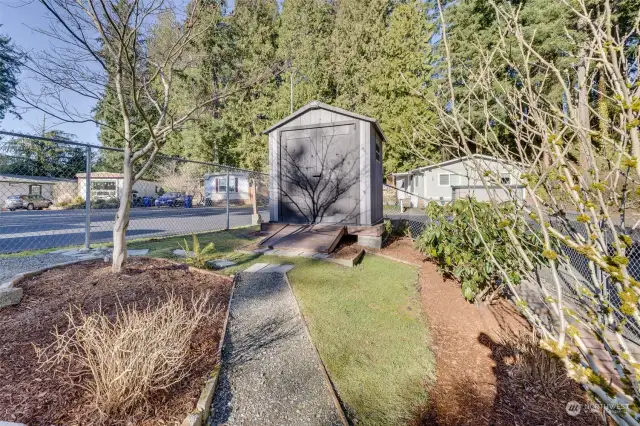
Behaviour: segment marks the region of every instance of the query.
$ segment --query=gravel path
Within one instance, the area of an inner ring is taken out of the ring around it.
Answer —
[[[223,365],[219,383],[212,406],[213,412],[208,425],[341,425],[339,413],[333,402],[314,349],[306,334],[294,296],[281,273],[245,273],[240,273],[231,307],[229,323],[223,346]]]
[[[64,256],[59,254],[42,254],[40,255],[28,256],[20,257],[0,258],[0,284],[8,280],[18,273],[22,273],[40,269],[58,264],[72,261],[73,259],[68,256]]]

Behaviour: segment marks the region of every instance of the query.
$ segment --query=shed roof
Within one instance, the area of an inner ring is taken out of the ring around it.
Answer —
[[[379,124],[375,119],[333,106],[317,101],[313,101],[299,109],[292,114],[286,117],[264,131],[263,134],[267,134],[308,111],[316,109],[322,109],[347,116],[360,120],[367,121],[373,123],[383,140],[386,141],[386,138]]]

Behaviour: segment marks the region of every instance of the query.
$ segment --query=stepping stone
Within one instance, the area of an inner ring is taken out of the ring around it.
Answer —
[[[82,255],[76,256],[74,257],[78,260],[89,260],[96,259],[102,257],[101,255],[89,254],[85,254],[87,255]]]
[[[314,252],[310,252],[304,251],[299,254],[300,257],[311,258],[312,258],[319,253]]]
[[[236,265],[236,263],[232,261],[224,259],[222,259],[218,260],[208,261],[207,264],[212,267],[216,269],[223,269],[232,266]]]
[[[303,252],[304,251],[298,250],[278,250],[277,254],[276,255],[284,257],[296,257],[300,256]]]
[[[149,253],[149,249],[135,249],[133,250],[127,250],[128,257],[129,256],[133,256],[131,257],[139,256],[143,256]]]
[[[266,267],[259,270],[258,272],[262,273],[277,272],[281,272],[277,269],[282,265],[278,264],[273,264],[266,266]]]
[[[187,252],[185,250],[181,249],[177,249],[172,251],[172,253],[177,256],[185,257],[187,256]],[[188,254],[189,256],[193,256],[194,254],[194,252],[193,251],[189,251]]]
[[[275,249],[267,249],[266,251],[262,252],[262,254],[267,255],[277,255],[275,254],[279,251]]]
[[[288,272],[294,268],[294,265],[290,264],[283,264],[271,272],[287,273]]]
[[[271,250],[267,247],[263,247],[265,248],[261,248],[254,250],[253,251],[254,254],[261,254],[266,253],[264,252]]]
[[[243,272],[251,272],[249,273],[257,272],[266,267],[270,265],[267,263],[255,263]]]
[[[86,254],[86,252],[81,252],[81,251],[77,249],[72,249],[74,250],[66,250],[59,253],[65,256],[78,256]]]
[[[321,253],[317,253],[312,256],[313,259],[325,259],[329,258],[329,254]]]
[[[60,249],[53,251],[49,252],[49,254],[63,254],[69,251],[69,249]],[[0,423],[0,426],[1,426],[2,423]]]

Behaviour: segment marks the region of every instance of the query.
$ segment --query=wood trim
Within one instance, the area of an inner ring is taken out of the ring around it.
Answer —
[[[280,137],[283,132],[290,131],[303,130],[317,128],[333,127],[353,124],[357,126],[358,120],[348,120],[344,121],[340,121],[328,123],[320,123],[305,125],[286,127],[277,130],[280,132]]]

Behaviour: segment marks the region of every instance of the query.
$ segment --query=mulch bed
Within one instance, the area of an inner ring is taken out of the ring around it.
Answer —
[[[573,400],[586,404],[588,400],[585,391],[576,383],[572,383],[557,394],[549,395],[542,383],[523,382],[514,373],[505,349],[500,342],[499,335],[516,334],[530,330],[529,324],[508,302],[501,300],[491,305],[474,305],[466,301],[461,293],[459,284],[452,280],[443,278],[436,265],[429,261],[413,247],[413,242],[406,238],[397,238],[392,240],[378,253],[420,266],[420,288],[423,308],[428,320],[436,362],[436,383],[429,389],[430,405],[422,408],[412,423],[416,425],[565,425],[601,425],[602,421],[593,413],[582,413],[574,418],[566,413],[566,403]]]
[[[137,424],[152,425],[179,424],[189,412],[194,409],[205,378],[219,361],[216,357],[232,282],[228,277],[191,271],[185,266],[161,260],[135,258],[129,260],[125,271],[118,275],[111,273],[109,265],[100,260],[87,262],[49,271],[18,283],[24,290],[24,296],[20,305],[0,310],[0,333],[2,343],[0,352],[0,420],[20,422],[28,424],[87,424],[87,420],[81,420],[88,401],[84,391],[59,374],[39,370],[34,346],[44,347],[53,342],[53,331],[56,326],[63,332],[68,323],[65,314],[71,306],[78,307],[85,313],[100,311],[112,317],[120,307],[134,306],[142,309],[166,299],[168,291],[181,298],[190,306],[192,295],[209,290],[211,307],[221,306],[222,314],[204,321],[192,339],[189,363],[193,362],[189,376],[165,392],[156,392],[149,401],[154,410],[150,412],[134,414],[131,418],[114,420],[112,424]]]
[[[334,251],[330,254],[330,258],[351,260],[355,258],[362,250],[363,248],[354,241],[346,240],[342,240],[339,244]]]

